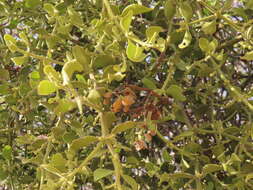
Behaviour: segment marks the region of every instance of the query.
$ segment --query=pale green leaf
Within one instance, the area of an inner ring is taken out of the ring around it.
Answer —
[[[50,165],[51,165],[60,171],[64,171],[65,167],[66,167],[67,161],[62,155],[61,153],[57,153],[53,155],[52,154],[51,162],[50,160]]]
[[[224,168],[220,165],[214,164],[208,164],[204,166],[202,170],[202,172],[204,175],[218,171],[222,170]]]
[[[111,170],[99,168],[100,169],[96,169],[93,174],[94,176],[94,181],[97,181],[103,178],[113,174],[114,172],[115,171]]]
[[[164,161],[169,162],[173,161],[172,160],[172,156],[170,155],[169,154],[167,150],[165,148],[162,152],[162,156],[164,160]]]
[[[19,65],[23,65],[26,61],[27,63],[28,58],[25,56],[20,56],[18,57],[14,57],[10,59],[15,63],[15,64],[21,66]]]
[[[84,26],[84,25],[81,14],[76,11],[71,7],[68,7],[67,12],[68,10],[68,14],[70,18],[70,22],[77,27],[81,27],[80,28]]]
[[[23,42],[27,45],[29,45],[29,41],[24,31],[23,31],[19,33],[19,36]]]
[[[183,94],[183,90],[180,86],[176,85],[171,85],[167,90],[167,94],[171,96],[175,99],[179,101],[185,101],[186,99],[186,98]]]
[[[210,34],[211,35],[215,33],[216,31],[216,21],[215,20],[210,22],[206,22],[202,25],[202,29],[205,34]]]
[[[64,83],[65,84],[69,84],[70,81],[74,72],[79,72],[83,71],[83,67],[79,62],[75,61],[69,61],[71,62],[67,62],[63,67],[62,71],[62,75]]]
[[[12,53],[13,51],[13,53],[17,51],[16,41],[11,35],[7,34],[5,34],[4,37],[5,42],[8,47],[9,48]]]
[[[57,175],[55,176],[61,177],[61,172],[56,168],[49,164],[42,164],[40,167],[51,173]]]
[[[166,0],[164,6],[164,13],[168,21],[170,21],[172,19],[176,12],[176,5],[174,0]]]
[[[60,73],[55,70],[51,65],[46,65],[43,70],[44,72],[47,76],[50,81],[61,81],[61,77]]]
[[[186,168],[190,168],[190,166],[186,160],[182,158],[182,162],[183,164]]]
[[[99,92],[97,92],[99,91],[95,89],[91,89],[89,92],[87,99],[92,103],[95,104],[99,104],[101,101],[101,96]]]
[[[205,38],[200,38],[199,41],[199,45],[200,49],[204,52],[208,52],[210,50],[209,45],[209,41]]]
[[[131,61],[136,62],[141,62],[145,59],[146,55],[143,53],[144,49],[145,48],[138,46],[140,45],[136,45],[129,40],[128,43],[127,49],[126,52],[127,56]]]
[[[133,128],[137,126],[136,123],[137,122],[130,121],[126,121],[128,122],[121,123],[117,125],[112,129],[112,133],[115,134],[123,132],[129,129]]]
[[[180,49],[183,49],[189,46],[192,40],[192,38],[191,34],[189,30],[186,30],[183,40],[178,46]]]
[[[154,81],[146,77],[142,79],[142,82],[144,85],[146,87],[153,90],[158,88],[156,86],[156,85]]]
[[[41,95],[49,95],[53,93],[57,90],[57,88],[54,83],[48,80],[44,80],[40,82],[38,86],[38,94]]]
[[[59,116],[71,110],[76,107],[76,103],[74,101],[64,98],[62,100],[61,98],[58,102],[58,105],[55,107],[54,112]]]
[[[251,52],[248,52],[243,56],[239,58],[249,61],[252,61],[253,59],[253,51],[249,51]]]
[[[86,49],[85,49],[80,46],[77,45],[72,48],[72,52],[76,60],[82,65],[85,72],[88,72],[89,70],[90,58],[88,54]]]
[[[12,147],[8,145],[7,145],[3,147],[2,152],[2,156],[5,158],[3,159],[10,160],[11,160],[12,154]]]
[[[146,31],[147,42],[150,43],[154,43],[156,39],[159,34],[159,33],[163,31],[163,28],[159,26],[151,26],[147,28]]]
[[[8,70],[1,68],[0,69],[0,81],[3,80],[5,81],[10,79],[10,75]]]
[[[49,15],[53,17],[54,16],[58,13],[57,9],[51,4],[49,3],[45,3],[43,7],[43,8]]]
[[[40,6],[41,0],[25,0],[25,6],[28,8],[32,8],[30,9],[36,8],[39,4]]]
[[[126,183],[127,183],[131,186],[132,190],[138,190],[138,185],[133,177],[126,175],[122,175],[122,176]]]
[[[174,138],[175,142],[176,141],[180,140],[186,137],[189,137],[195,134],[194,133],[193,131],[186,131],[184,132],[183,132],[177,136],[175,137]]]
[[[179,7],[179,11],[180,13],[184,18],[187,22],[189,22],[193,15],[193,11],[189,1],[185,1],[181,3],[180,3]]]
[[[121,26],[127,34],[129,32],[129,30],[131,23],[133,15],[133,11],[128,11],[128,12],[125,16],[121,18],[120,22]]]
[[[122,15],[123,16],[127,15],[129,11],[133,11],[133,15],[136,15],[148,12],[154,10],[151,8],[149,8],[139,4],[132,4],[128,6],[123,10]]]
[[[76,151],[79,149],[84,147],[90,145],[90,144],[98,141],[98,138],[94,136],[88,136],[80,138],[79,138],[75,140],[73,140],[70,146],[70,149]]]

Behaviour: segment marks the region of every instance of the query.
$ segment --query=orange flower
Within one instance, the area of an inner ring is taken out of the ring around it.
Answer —
[[[135,98],[131,95],[126,95],[128,96],[124,96],[122,99],[122,104],[125,106],[130,106],[135,103]]]
[[[121,98],[119,98],[113,103],[112,107],[112,111],[116,113],[120,111],[121,111],[122,107],[122,102]]]

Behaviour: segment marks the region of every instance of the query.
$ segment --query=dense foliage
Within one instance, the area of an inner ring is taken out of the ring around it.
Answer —
[[[120,0],[0,0],[1,37],[0,60],[0,187],[13,190],[75,190],[103,190],[107,189],[128,190],[178,190],[182,189],[212,190],[227,189],[242,190],[253,189],[253,121],[253,92],[252,88],[253,74],[253,0],[247,0]]]

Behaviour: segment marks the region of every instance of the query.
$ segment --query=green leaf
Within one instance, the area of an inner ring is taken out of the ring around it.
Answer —
[[[163,173],[163,174],[159,176],[159,181],[160,179],[159,184],[160,186],[162,182],[169,181],[170,179],[170,175],[167,173]]]
[[[128,122],[121,123],[117,125],[112,129],[112,133],[115,134],[126,131],[127,130],[133,128],[137,126],[136,123],[137,122],[130,121],[126,121]]]
[[[117,117],[116,117],[114,112],[108,112],[104,113],[104,115],[105,119],[104,119],[106,123],[106,126],[112,127],[113,122],[117,121]]]
[[[245,181],[246,183],[253,178],[253,173],[251,173],[247,175]]]
[[[8,176],[8,172],[4,170],[0,167],[0,181],[4,181]]]
[[[82,102],[82,97],[81,96],[77,96],[76,98],[75,96],[75,99],[78,109],[81,115],[82,113],[83,115],[83,109],[82,105],[83,107]]]
[[[216,31],[216,21],[214,20],[210,22],[206,22],[202,25],[202,29],[204,33],[208,35],[208,34],[211,35],[215,33]]]
[[[91,90],[90,91],[88,97],[87,97],[90,102],[94,104],[100,104],[101,102],[101,96],[99,92],[97,91],[99,90],[93,89]]]
[[[28,8],[32,8],[30,9],[36,8],[39,4],[40,6],[41,0],[25,0],[25,6]]]
[[[158,38],[157,41],[156,45],[155,43],[155,48],[159,50],[160,52],[164,52],[166,44],[166,40],[162,38]]]
[[[130,156],[126,158],[126,163],[129,164],[138,164],[139,162],[137,158],[133,156]]]
[[[96,169],[93,173],[94,177],[94,181],[97,181],[103,178],[113,174],[114,172],[115,171],[111,170],[99,168],[100,169]]]
[[[126,175],[122,175],[122,176],[126,183],[127,182],[132,188],[132,190],[138,190],[138,185],[135,180],[135,179],[130,176]]]
[[[239,156],[234,153],[232,153],[230,161],[233,163],[236,162],[242,162],[242,161],[239,157]]]
[[[156,89],[157,89],[157,88],[154,81],[150,79],[145,77],[145,78],[142,79],[142,82],[144,85],[146,87],[153,90]]]
[[[150,43],[155,43],[156,40],[158,35],[159,35],[159,33],[163,31],[163,28],[159,26],[151,26],[147,28],[146,31],[147,42]]]
[[[1,80],[6,81],[10,79],[9,71],[5,69],[1,68],[0,69],[0,82]]]
[[[75,140],[73,140],[70,146],[70,149],[76,151],[79,149],[84,147],[90,145],[90,144],[98,141],[98,138],[93,136],[88,136],[80,138],[79,138]]]
[[[55,107],[54,112],[59,116],[75,108],[76,107],[76,103],[74,101],[64,98],[65,99],[60,99],[57,106]]]
[[[175,85],[171,85],[167,90],[167,94],[171,96],[175,99],[179,101],[185,101],[186,99],[186,98],[183,94],[183,89],[179,86]]]
[[[49,80],[53,82],[54,81],[61,81],[61,77],[60,73],[55,70],[51,65],[46,65],[43,70],[44,72],[47,76]]]
[[[0,84],[0,95],[6,95],[10,93],[11,93],[9,86],[6,84]]]
[[[195,134],[194,133],[193,131],[186,131],[182,133],[175,137],[174,138],[173,140],[177,141],[182,139],[186,137],[189,137]]]
[[[190,168],[190,166],[187,161],[183,158],[182,157],[182,161],[183,165],[187,168]]]
[[[28,58],[25,56],[21,56],[12,58],[11,59],[15,64],[21,66],[19,65],[23,65],[26,61],[27,63]]]
[[[7,145],[3,147],[2,152],[2,156],[5,158],[3,159],[10,160],[11,160],[12,156],[12,147],[8,145]]]
[[[68,144],[72,142],[74,140],[78,138],[77,134],[72,130],[70,131],[65,131],[64,136],[63,134],[63,138],[64,142],[68,143]]]
[[[34,71],[30,73],[29,76],[30,78],[35,80],[40,79],[40,73],[38,71]]]
[[[101,55],[99,54],[92,63],[92,67],[95,69],[105,68],[106,66],[110,65],[114,65],[115,63],[115,59],[110,55]]]
[[[154,10],[151,8],[149,8],[139,4],[132,4],[128,6],[123,10],[122,15],[123,16],[127,15],[129,11],[132,11],[134,16],[135,15],[136,15],[145,13]]]
[[[60,171],[56,168],[49,164],[43,164],[41,165],[40,166],[40,167],[53,174],[54,174],[59,177],[61,176],[61,171]]]
[[[166,0],[164,6],[164,13],[168,21],[170,21],[172,19],[176,12],[176,5],[174,0]]]
[[[67,62],[63,67],[62,71],[63,83],[64,85],[69,84],[70,81],[74,72],[79,72],[83,71],[84,68],[83,67],[79,62],[75,61],[69,61],[71,62]]]
[[[29,45],[29,41],[25,33],[26,32],[21,32],[20,31],[19,36],[24,43],[28,46]]]
[[[58,11],[57,10],[53,5],[49,3],[45,3],[43,7],[43,8],[50,16],[55,17],[53,16],[57,15]]]
[[[248,52],[243,56],[239,58],[249,61],[252,61],[253,59],[253,51],[249,51],[251,52]]]
[[[9,34],[5,34],[4,37],[4,41],[5,39],[6,44],[16,44],[16,39],[15,41],[14,37]]]
[[[222,8],[222,9],[227,11],[231,9],[233,5],[234,1],[235,0],[226,0]]]
[[[120,81],[125,77],[125,74],[120,73],[122,72],[118,72],[116,73],[112,73],[114,74],[109,73],[108,76],[109,83],[111,83],[113,80]]]
[[[51,165],[57,169],[62,172],[64,171],[67,163],[67,160],[63,158],[62,154],[61,153],[57,153],[53,155],[51,159],[50,164]]]
[[[88,54],[87,50],[86,50],[80,46],[77,45],[72,48],[72,52],[76,60],[82,65],[85,72],[88,72],[89,70],[90,58]]]
[[[131,61],[136,62],[141,62],[145,59],[146,55],[143,53],[144,49],[144,48],[139,46],[138,44],[136,45],[129,40],[128,39],[128,43],[126,52],[127,56]]]
[[[38,94],[41,95],[49,95],[53,93],[57,90],[57,88],[54,83],[48,80],[44,80],[40,82],[38,86]]]
[[[130,26],[132,21],[133,13],[133,11],[128,11],[128,12],[125,16],[121,18],[120,23],[121,26],[127,34],[129,31]]]
[[[246,2],[246,5],[245,5],[248,9],[252,9],[253,11],[253,0],[244,1]]]
[[[215,39],[214,39],[210,42],[209,47],[210,45],[210,52],[213,53],[214,53],[218,45],[218,41]]]
[[[200,38],[199,41],[199,45],[200,49],[204,52],[209,52],[210,48],[209,47],[209,41],[205,38]]]
[[[81,27],[80,28],[84,26],[84,25],[81,14],[80,14],[71,7],[68,7],[67,11],[70,18],[70,22],[77,27]]]
[[[192,38],[191,34],[189,30],[186,30],[183,40],[178,46],[180,49],[183,49],[189,46],[192,40]]]
[[[180,13],[184,18],[187,22],[189,22],[193,15],[193,11],[192,9],[189,1],[185,1],[179,5],[179,11]]]
[[[162,156],[164,160],[165,161],[170,163],[172,160],[173,159],[171,155],[170,156],[168,152],[165,148],[162,152]]]
[[[16,52],[18,48],[17,48],[16,44],[16,40],[10,35],[9,34],[5,34],[4,37],[5,42],[9,49],[12,53]]]
[[[202,170],[202,172],[204,175],[218,171],[222,170],[224,168],[220,165],[214,164],[208,164],[204,166]]]
[[[195,177],[194,176],[188,173],[181,172],[177,172],[179,173],[170,174],[170,177],[178,179],[176,178],[187,178],[191,179]]]
[[[46,43],[49,49],[54,49],[56,46],[61,40],[62,39],[58,37],[60,36],[54,35],[47,35],[46,38]]]

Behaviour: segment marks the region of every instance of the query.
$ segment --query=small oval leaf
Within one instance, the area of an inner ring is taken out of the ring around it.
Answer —
[[[111,170],[99,168],[100,169],[96,169],[93,174],[94,174],[94,181],[97,181],[103,178],[113,174],[114,172],[115,171]]]
[[[54,83],[48,80],[44,80],[40,82],[38,86],[38,94],[41,95],[48,95],[54,93],[57,89],[57,88]]]

